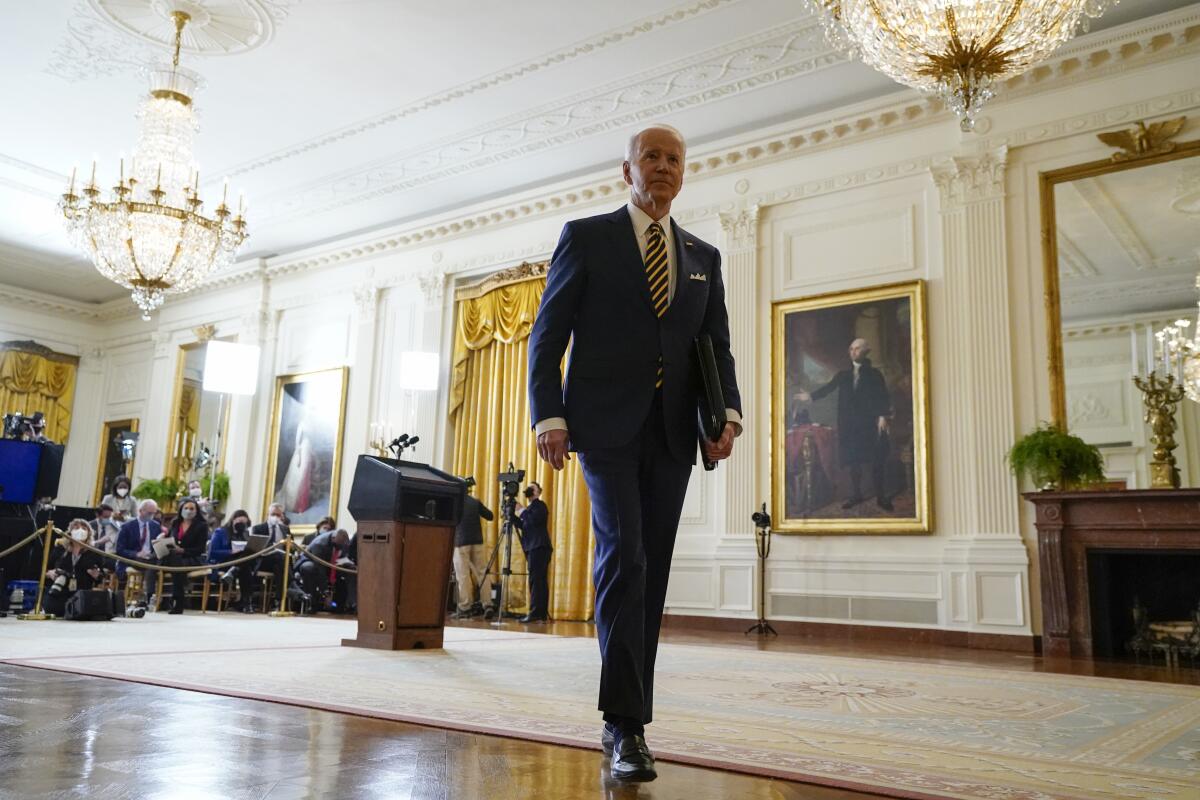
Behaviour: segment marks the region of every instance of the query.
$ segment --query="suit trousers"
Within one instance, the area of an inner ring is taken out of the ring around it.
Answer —
[[[595,542],[594,570],[595,618],[602,660],[599,706],[607,721],[648,723],[652,720],[654,667],[674,543],[692,465],[676,460],[668,450],[660,393],[635,440],[621,446],[583,451],[578,453],[590,495]]]
[[[549,590],[547,574],[549,565],[553,550],[548,547],[539,547],[525,553],[528,575],[529,601],[529,616],[536,618],[548,618],[548,608]]]

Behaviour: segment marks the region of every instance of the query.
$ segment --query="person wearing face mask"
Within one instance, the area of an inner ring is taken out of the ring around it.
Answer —
[[[251,564],[252,568],[244,571],[243,590],[247,603],[255,587],[255,573],[266,570],[273,574],[276,591],[281,591],[284,566],[284,555],[281,549],[263,556]],[[272,503],[269,508],[267,521],[252,526],[251,533],[257,536],[267,536],[268,547],[290,536],[290,530],[287,524],[283,506],[278,503]]]
[[[64,615],[67,602],[77,590],[92,590],[101,579],[101,558],[95,553],[82,547],[81,542],[90,543],[92,531],[90,524],[86,520],[76,519],[69,524],[66,550],[45,577],[52,583],[44,598],[44,606],[47,613],[60,617]]]
[[[102,498],[101,504],[106,505],[113,509],[113,518],[120,523],[135,519],[137,515],[138,501],[131,493],[131,482],[127,476],[121,475],[114,479],[111,492]]]
[[[125,522],[121,527],[118,533],[115,552],[119,556],[145,563],[147,567],[143,569],[143,585],[147,594],[154,583],[154,575],[149,565],[157,563],[151,543],[162,534],[162,526],[155,518],[158,508],[155,500],[147,499],[140,502],[137,508],[136,517]],[[122,562],[118,562],[118,575],[124,577],[127,566]]]
[[[304,593],[307,597],[309,614],[325,610],[325,599],[332,579],[336,582],[337,572],[317,562],[306,553],[302,553],[299,558],[297,568]],[[312,555],[330,563],[335,563],[348,553],[350,542],[349,533],[342,529],[323,532],[313,540],[308,550]]]
[[[540,498],[542,490],[540,484],[531,481],[524,493],[529,505],[517,507],[514,523],[521,532],[521,545],[525,555],[528,569],[529,601],[529,613],[518,621],[523,623],[548,622],[548,588],[547,573],[552,551],[552,546],[547,526],[548,520],[548,507]]]
[[[213,531],[209,545],[208,556],[208,564],[221,564],[234,558],[237,554],[234,549],[233,542],[238,541],[244,542],[251,527],[249,513],[242,509],[238,509],[230,517],[227,523]],[[220,575],[215,569],[213,577],[222,581],[231,587],[238,579],[240,571],[236,564]],[[242,598],[232,605],[234,610],[243,611],[245,605]]]
[[[119,532],[120,526],[114,517],[114,508],[102,503],[97,509],[97,516],[90,524],[92,531],[92,545],[102,548],[109,553],[115,552],[116,542]]]
[[[163,535],[177,542],[177,547],[160,560],[161,565],[174,567],[204,564],[204,553],[209,537],[208,527],[196,501],[189,497],[180,502],[178,513],[171,523],[169,530]],[[173,603],[169,614],[182,614],[186,600],[187,572],[171,572],[173,587]]]

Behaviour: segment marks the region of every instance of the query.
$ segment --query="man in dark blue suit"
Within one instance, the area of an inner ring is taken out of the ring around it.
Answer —
[[[513,522],[521,532],[521,546],[526,558],[529,595],[529,612],[519,620],[523,623],[548,622],[548,601],[549,591],[547,573],[553,548],[548,529],[548,508],[541,498],[542,487],[536,482],[531,482],[524,491],[529,506],[517,506]]]
[[[707,460],[726,459],[741,428],[741,405],[735,377],[718,250],[675,225],[668,212],[682,185],[686,145],[680,132],[662,125],[640,131],[630,140],[622,170],[631,191],[630,203],[614,212],[567,223],[556,248],[529,347],[529,392],[540,457],[561,470],[570,450],[578,452],[591,498],[595,548],[596,623],[602,659],[599,706],[605,721],[601,744],[613,754],[611,772],[619,780],[652,780],[656,775],[643,728],[652,719],[653,673],[674,541],[697,446],[698,367],[692,356],[696,336],[711,336],[730,421],[717,441],[703,443]],[[574,341],[564,386],[559,365],[569,340]]]
[[[162,525],[153,518],[158,510],[156,501],[147,499],[139,504],[136,518],[126,521],[119,529],[115,551],[116,555],[150,564],[157,563],[151,543],[162,534]],[[144,591],[149,594],[152,583],[152,572],[147,567],[143,572],[143,583]],[[127,565],[118,561],[118,573],[123,576]]]

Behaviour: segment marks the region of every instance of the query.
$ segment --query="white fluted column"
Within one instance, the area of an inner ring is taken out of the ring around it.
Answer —
[[[448,350],[444,352],[441,344],[445,305],[445,289],[448,275],[436,268],[419,277],[419,284],[424,301],[419,329],[419,340],[413,344],[422,351],[439,353],[439,390],[418,393],[415,429],[421,432],[423,460],[439,467],[444,467],[441,456],[445,447],[446,420],[442,411],[446,406],[444,394],[450,362],[450,354]]]
[[[933,178],[940,191],[945,267],[945,300],[948,329],[940,334],[948,344],[949,362],[939,366],[940,379],[952,381],[955,389],[948,394],[948,415],[954,434],[939,449],[955,462],[948,492],[957,501],[947,505],[955,509],[951,523],[953,535],[1018,535],[1018,496],[1016,482],[1006,466],[1005,456],[1014,439],[1011,352],[1008,300],[1005,194],[1007,149],[1003,147],[983,154],[951,158],[933,167]]]
[[[723,271],[731,339],[731,349],[734,357],[744,417],[742,434],[736,441],[733,454],[727,463],[719,468],[725,472],[726,496],[723,535],[752,537],[753,529],[750,518],[757,505],[756,489],[759,458],[759,433],[766,421],[757,419],[754,412],[759,384],[756,301],[758,292],[758,224],[759,209],[756,205],[733,212],[719,214],[724,235],[721,250],[723,257]]]
[[[348,381],[348,391],[344,426],[342,465],[342,476],[339,487],[338,519],[349,519],[345,504],[348,500],[357,458],[360,454],[372,452],[369,445],[372,409],[371,400],[374,395],[375,375],[376,326],[381,291],[377,285],[367,283],[356,287],[353,292],[354,306],[354,319],[352,348]]]

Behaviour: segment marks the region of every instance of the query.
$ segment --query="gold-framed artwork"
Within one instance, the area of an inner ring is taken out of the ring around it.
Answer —
[[[347,366],[276,377],[267,454],[267,476],[262,513],[263,520],[271,503],[281,502],[290,521],[292,533],[310,533],[321,518],[334,515],[337,504],[348,373]]]
[[[127,462],[124,461],[121,443],[117,435],[127,431],[136,433],[140,430],[138,417],[108,421],[103,424],[99,452],[93,505],[98,506],[101,500],[110,490],[114,479],[123,474],[132,478],[136,455]]]
[[[926,304],[926,282],[919,280],[777,302],[772,310],[771,473],[774,530],[785,534],[923,534],[933,530]]]

